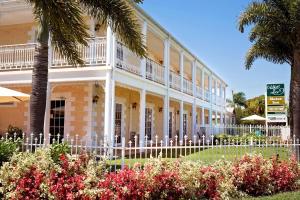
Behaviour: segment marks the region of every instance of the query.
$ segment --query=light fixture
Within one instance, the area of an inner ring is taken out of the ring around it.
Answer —
[[[99,96],[98,95],[94,95],[96,96],[93,96],[93,98],[92,102],[96,104],[97,104],[98,100],[99,100]]]
[[[163,108],[161,107],[159,107],[159,112],[162,112]]]
[[[137,105],[137,103],[135,102],[133,103],[132,104],[132,108],[135,109],[136,109]]]

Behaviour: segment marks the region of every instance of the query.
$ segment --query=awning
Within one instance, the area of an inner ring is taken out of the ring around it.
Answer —
[[[24,101],[28,101],[30,99],[30,95],[20,92],[6,88],[0,87],[0,103],[17,102]]]
[[[241,120],[246,121],[263,121],[267,120],[263,117],[256,115],[252,115],[247,117],[241,119]]]

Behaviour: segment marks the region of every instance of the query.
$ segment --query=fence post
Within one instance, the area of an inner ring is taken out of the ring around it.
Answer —
[[[253,137],[251,137],[250,140],[250,151],[252,154],[253,141]]]
[[[122,159],[121,168],[124,169],[125,159],[125,137],[122,137],[122,153],[121,154],[122,158],[120,159]]]

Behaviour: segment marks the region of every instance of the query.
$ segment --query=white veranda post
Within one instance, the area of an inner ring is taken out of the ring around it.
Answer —
[[[140,147],[144,147],[145,143],[145,113],[146,105],[145,107],[146,103],[146,93],[145,89],[142,89],[140,92],[140,107],[139,124],[140,122],[139,129],[140,129],[139,132],[139,141]]]

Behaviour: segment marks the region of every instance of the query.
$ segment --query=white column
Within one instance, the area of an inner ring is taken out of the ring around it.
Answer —
[[[183,102],[184,101],[180,100],[180,118],[179,116],[180,120],[180,124],[179,137],[180,140],[183,140]]]
[[[110,66],[112,63],[112,53],[113,49],[112,51],[113,47],[113,34],[112,30],[110,26],[108,26],[107,29],[107,34],[106,41],[107,39],[106,48],[106,62],[107,66]]]
[[[47,87],[47,91],[46,104],[45,108],[44,125],[44,138],[46,138],[46,144],[48,144],[51,142],[49,141],[48,141],[50,137],[49,137],[50,115],[50,111],[51,95],[51,84],[48,80]],[[30,103],[28,104],[29,106],[30,108]]]
[[[210,94],[209,93],[210,99],[210,104],[212,104],[212,76],[210,73],[209,78],[209,92]]]
[[[201,70],[201,78],[202,76],[201,81],[202,95],[203,100],[205,96],[205,77],[204,66]]]
[[[46,138],[46,143],[48,144],[51,142],[47,140],[51,137],[49,137],[50,116],[50,112],[51,94],[51,84],[49,80],[49,74],[47,78],[48,79],[47,83],[46,102],[45,108],[44,123],[44,128],[43,126],[44,132],[44,138]],[[49,70],[52,66],[52,52],[51,37],[49,37],[48,44],[49,47],[48,52],[48,68]],[[28,103],[30,109],[30,102],[29,104]]]
[[[205,109],[206,108],[202,107],[201,112],[202,117],[201,117],[202,119],[201,123],[203,127],[205,124]]]
[[[104,118],[104,141],[105,145],[110,145],[112,144],[110,140],[111,140],[111,119],[111,114],[112,89],[112,85],[111,74],[111,70],[108,70],[106,74],[105,91],[105,99]]]
[[[111,107],[112,109],[112,72],[109,68],[106,73],[105,92],[105,99],[104,118],[104,141],[105,145],[109,145],[110,146],[112,145],[111,136],[111,131],[112,117],[111,119],[112,112]],[[113,33],[109,25],[107,28],[107,36],[106,55],[106,60],[107,66],[108,66],[112,67],[113,63]]]
[[[90,20],[90,37],[95,37],[96,36],[95,31],[95,21],[93,17],[91,17]]]
[[[209,134],[212,135],[212,130],[213,126],[212,121],[212,111],[213,113],[212,108],[210,108],[209,111],[209,131],[210,129]]]
[[[192,137],[193,138],[191,138],[193,142],[194,136],[196,133],[197,129],[196,116],[197,118],[196,114],[197,116],[196,107],[196,100],[194,97],[194,101],[192,107],[192,135],[191,133]]]
[[[145,116],[146,100],[146,93],[145,89],[142,89],[140,92],[140,107],[139,124],[140,122],[139,129],[139,139],[140,147],[144,147],[145,139]]]
[[[170,57],[170,42],[169,38],[168,38],[164,40],[164,57],[163,62],[165,69],[165,77],[164,77],[167,88],[169,88],[169,73]]]
[[[165,144],[168,144],[169,138],[169,98],[167,94],[165,97],[164,95],[164,99],[163,116],[163,138],[164,136],[163,140],[165,141]]]
[[[115,140],[115,82],[113,78],[112,77],[111,84],[111,115],[110,132],[111,132],[110,137],[111,145],[114,146]]]
[[[215,102],[214,102],[216,105],[217,101],[217,81],[218,80],[214,79],[214,89],[215,93],[214,94],[215,98],[214,96]],[[216,119],[216,121],[217,121],[217,120]]]
[[[182,50],[180,53],[180,87],[182,92],[183,90],[183,79],[184,75],[183,77],[184,71],[184,54]]]
[[[142,28],[143,42],[144,45],[148,44],[147,43],[147,22],[148,21],[144,20]],[[144,58],[141,58],[141,62],[140,65],[142,78],[143,76],[145,79],[146,75],[146,58],[142,57]]]
[[[193,96],[196,97],[196,62],[195,59],[192,63],[192,81],[193,89],[192,87],[193,91]]]

